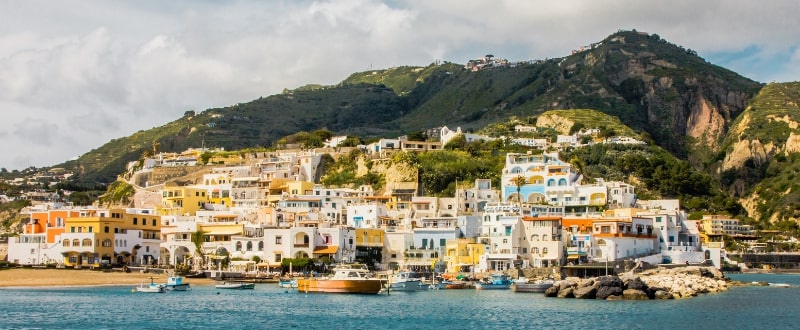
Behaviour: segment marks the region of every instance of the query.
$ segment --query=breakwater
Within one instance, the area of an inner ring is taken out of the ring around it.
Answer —
[[[636,274],[632,272],[614,275],[582,279],[575,277],[569,277],[556,283],[550,288],[545,291],[545,296],[550,297],[586,299],[615,300],[678,299],[692,297],[702,293],[713,293],[727,290],[729,280],[720,271],[713,267],[695,266],[676,268],[658,268],[649,270]]]

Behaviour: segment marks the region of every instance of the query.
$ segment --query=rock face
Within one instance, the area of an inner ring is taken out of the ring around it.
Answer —
[[[633,274],[626,274],[626,281],[617,276],[604,276],[588,279],[568,278],[558,282],[552,287],[545,291],[545,296],[550,297],[587,299],[618,300],[678,299],[691,297],[701,293],[709,293],[725,291],[728,286],[728,281],[718,269],[711,267],[688,266],[670,269],[661,268],[650,270],[640,273],[638,277],[631,277]]]

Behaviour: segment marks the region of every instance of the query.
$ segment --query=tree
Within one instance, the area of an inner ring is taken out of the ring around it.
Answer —
[[[203,248],[203,244],[205,241],[205,235],[208,233],[199,228],[194,232],[193,232],[191,236],[191,240],[195,247],[195,253],[201,257],[201,261],[205,259],[204,256],[205,256]],[[200,266],[199,264],[195,266]]]
[[[522,200],[521,195],[521,187],[526,183],[526,179],[524,175],[520,174],[512,179],[512,183],[516,186],[517,197],[517,201],[521,209]]]

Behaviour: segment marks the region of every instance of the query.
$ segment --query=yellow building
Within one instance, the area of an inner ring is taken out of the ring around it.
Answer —
[[[372,264],[375,262],[381,262],[385,238],[385,232],[383,229],[363,228],[357,228],[355,231],[355,241],[356,259],[367,264]]]
[[[160,238],[161,218],[151,210],[138,210],[131,214],[122,209],[112,209],[107,213],[101,212],[85,217],[69,217],[64,220],[64,233],[60,235],[60,242],[65,265],[69,267],[97,267],[102,265],[123,264],[153,264],[158,260]]]
[[[198,188],[182,186],[172,186],[170,187],[165,187],[162,191],[162,204],[159,210],[161,215],[194,215],[198,210],[202,209],[205,203],[209,202],[209,197],[204,188]]]
[[[446,252],[447,272],[456,274],[461,273],[468,273],[473,272],[474,268],[479,264],[485,249],[484,245],[480,243],[476,243],[473,239],[452,239],[446,241]]]

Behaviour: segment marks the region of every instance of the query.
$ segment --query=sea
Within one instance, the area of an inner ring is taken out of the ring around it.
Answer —
[[[389,294],[365,295],[299,293],[294,289],[284,289],[273,283],[257,284],[255,290],[218,290],[213,285],[193,286],[190,291],[159,294],[136,293],[133,286],[22,288],[0,288],[0,329],[738,329],[800,329],[800,275],[774,274],[727,274],[731,279],[744,282],[784,283],[790,286],[749,286],[733,287],[725,292],[678,300],[610,301],[546,298],[540,293],[516,293],[510,290],[485,291],[472,289],[413,292],[393,292]]]

